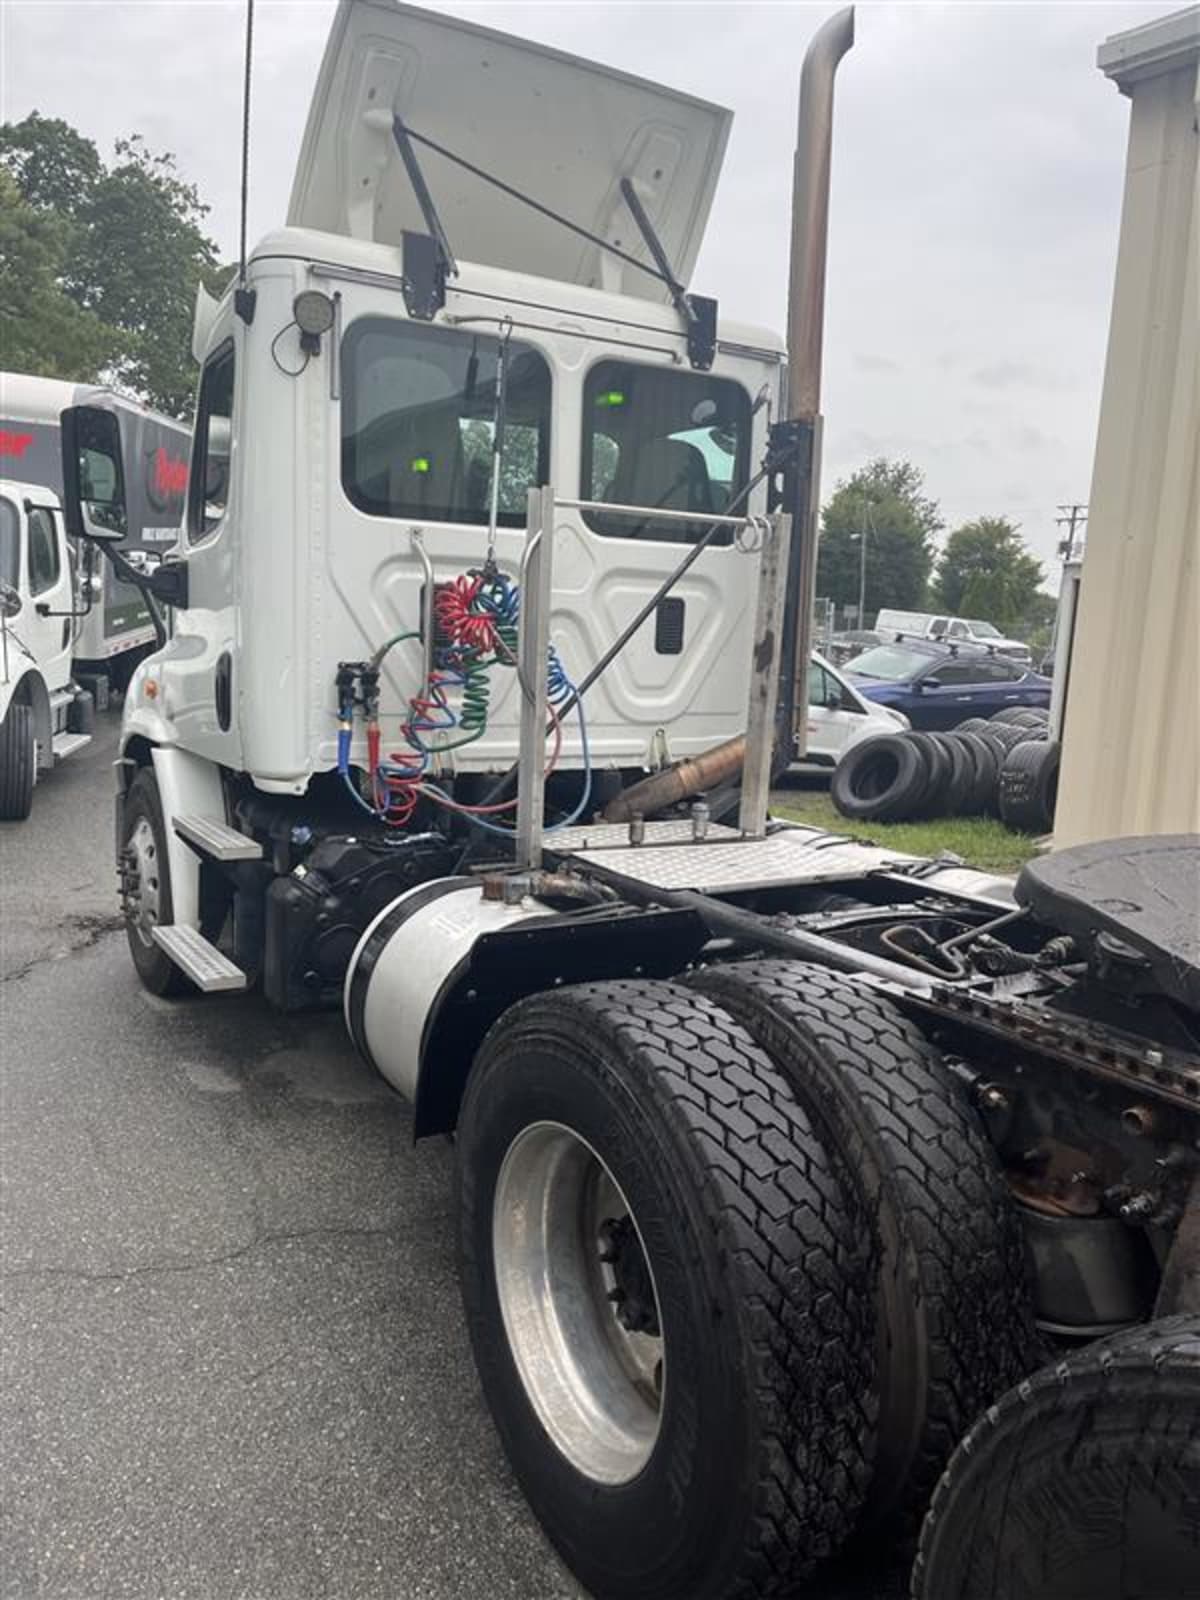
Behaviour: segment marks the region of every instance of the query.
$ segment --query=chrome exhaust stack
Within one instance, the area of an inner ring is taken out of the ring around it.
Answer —
[[[791,513],[793,530],[784,635],[781,734],[794,760],[805,754],[808,666],[811,644],[819,506],[821,431],[820,407],[834,88],[838,64],[854,43],[855,8],[849,7],[828,18],[811,40],[802,64],[794,170],[788,313],[788,416],[773,439],[773,453],[784,464],[781,508]]]
[[[801,70],[797,140],[795,151],[788,311],[789,417],[800,420],[815,420],[820,410],[823,332],[831,162],[834,82],[839,62],[854,44],[855,9],[849,6],[826,21],[811,40]]]

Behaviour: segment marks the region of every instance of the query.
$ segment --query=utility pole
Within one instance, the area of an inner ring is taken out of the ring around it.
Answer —
[[[1056,524],[1067,529],[1065,537],[1060,541],[1059,553],[1064,561],[1071,561],[1074,556],[1075,539],[1077,526],[1081,529],[1087,521],[1088,509],[1087,504],[1069,504],[1056,507],[1061,514],[1056,519]]]
[[[860,513],[860,554],[858,600],[858,629],[865,629],[865,602],[868,522],[874,532],[874,522],[873,507],[866,497],[861,497],[859,505]]]

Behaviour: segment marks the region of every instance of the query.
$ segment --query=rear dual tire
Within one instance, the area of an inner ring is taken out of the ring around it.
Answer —
[[[588,985],[536,996],[507,1012],[484,1042],[469,1082],[458,1126],[458,1230],[463,1299],[481,1382],[517,1479],[552,1541],[593,1594],[630,1600],[744,1600],[787,1592],[849,1536],[870,1480],[874,1442],[875,1332],[864,1250],[867,1229],[778,1071],[729,1017],[703,996],[672,985],[627,982]],[[641,1342],[631,1357],[608,1296],[617,1289],[634,1308]],[[656,1361],[643,1342],[660,1339],[661,1382],[655,1391]]]
[[[961,1087],[934,1049],[892,1004],[820,967],[777,959],[704,968],[692,981],[733,1016],[772,1059],[839,1171],[849,1177],[853,1208],[870,1219],[873,1274],[878,1291],[880,1414],[875,1472],[866,1510],[868,1519],[905,1538],[913,1533],[950,1451],[982,1410],[1035,1365],[1037,1348],[1022,1232],[995,1156]]]

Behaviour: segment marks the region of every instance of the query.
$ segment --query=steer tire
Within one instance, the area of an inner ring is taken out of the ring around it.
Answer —
[[[892,1003],[825,969],[794,961],[766,960],[703,968],[692,980],[730,1013],[770,1055],[829,1152],[851,1176],[868,1218],[878,1266],[880,1346],[880,1407],[876,1470],[865,1515],[888,1534],[911,1536],[951,1451],[981,1411],[1036,1364],[1036,1345],[1022,1231],[992,1148],[959,1082],[932,1047]]]
[[[1000,817],[1009,828],[1032,833],[1043,833],[1053,828],[1061,754],[1059,742],[1041,739],[1018,744],[1006,754],[999,774],[998,799]]]
[[[23,703],[12,703],[0,725],[0,820],[11,821],[25,820],[31,812],[36,775],[36,747],[32,707]]]
[[[136,833],[149,841],[143,849],[139,870],[153,876],[157,910],[151,922],[133,915],[128,888],[123,891],[123,906],[130,954],[142,984],[153,994],[166,998],[193,992],[193,987],[185,975],[153,940],[151,929],[152,921],[165,926],[173,922],[173,905],[166,831],[157,783],[152,769],[145,767],[138,771],[126,793],[122,810],[122,858],[127,857]],[[123,869],[127,879],[130,868],[127,862]]]
[[[980,717],[970,717],[957,725],[954,731],[959,734],[970,732],[975,733],[985,733],[993,726],[987,719]]]
[[[1193,1312],[1152,1322],[1098,1342],[1042,1371],[1012,1391],[980,1418],[955,1453],[937,1488],[924,1528],[912,1577],[913,1600],[1132,1600],[1192,1600],[1200,1591],[1200,1314]]]
[[[887,734],[866,740],[850,749],[837,764],[831,784],[831,800],[842,815],[855,820],[897,820],[916,815],[920,809],[930,774],[920,748],[903,734]]]
[[[491,1029],[476,1059],[463,1102],[457,1135],[457,1202],[460,1275],[467,1322],[482,1386],[517,1479],[550,1538],[590,1593],[627,1600],[743,1600],[789,1592],[852,1532],[873,1472],[876,1335],[865,1222],[779,1072],[741,1029],[706,996],[673,984],[626,981],[559,989],[519,1002]],[[642,1388],[636,1416],[657,1416],[636,1450],[613,1465],[611,1411],[587,1398],[577,1375],[607,1372],[601,1353],[611,1345],[616,1318],[590,1244],[610,1227],[604,1206],[572,1201],[572,1174],[604,1166],[590,1192],[627,1209],[643,1251],[638,1304],[654,1305],[662,1333],[659,1400]],[[571,1322],[560,1322],[554,1296],[567,1284]]]

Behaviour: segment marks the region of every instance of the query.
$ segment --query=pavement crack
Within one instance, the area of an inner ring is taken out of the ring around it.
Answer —
[[[315,1239],[365,1239],[397,1236],[402,1230],[399,1224],[385,1227],[368,1227],[348,1225],[328,1226],[307,1229],[266,1231],[255,1236],[244,1244],[226,1252],[148,1263],[128,1268],[103,1270],[69,1267],[26,1267],[7,1269],[0,1273],[0,1281],[59,1279],[91,1283],[127,1282],[141,1278],[203,1271],[237,1262],[264,1248]]]
[[[79,936],[36,957],[0,977],[0,983],[7,984],[19,982],[42,966],[57,962],[93,947],[103,938],[125,926],[125,918],[120,914],[104,915],[81,915],[68,918],[68,933],[75,933]]]

